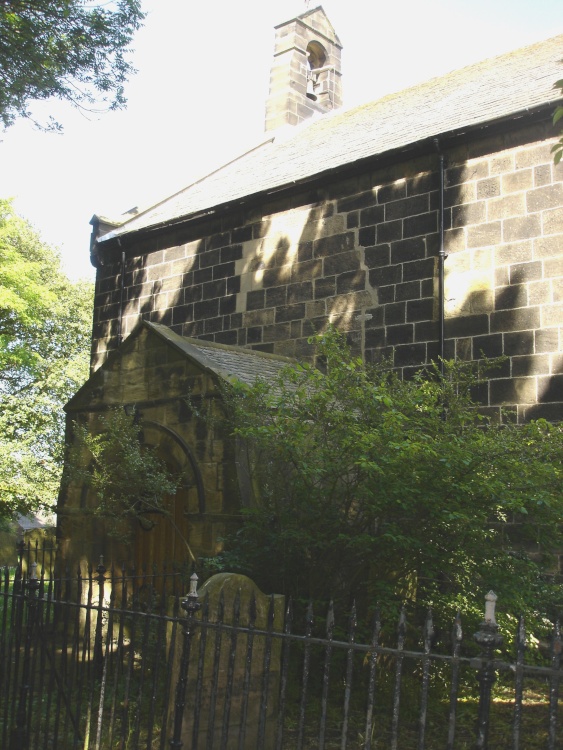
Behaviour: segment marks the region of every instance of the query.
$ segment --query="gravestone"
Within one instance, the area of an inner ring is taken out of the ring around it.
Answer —
[[[182,740],[184,747],[191,747],[196,734],[198,747],[225,747],[229,750],[256,748],[259,734],[264,736],[264,747],[274,747],[278,709],[281,659],[281,641],[256,631],[281,631],[283,627],[285,597],[278,595],[269,596],[262,593],[252,580],[243,575],[224,573],[209,578],[198,592],[201,609],[197,616],[198,622],[191,639],[186,702],[182,727]],[[179,675],[183,635],[178,627],[175,639],[175,663],[172,685],[174,689]],[[221,623],[227,627],[218,628],[206,626],[206,623]],[[171,695],[171,715],[173,715],[175,691]],[[243,734],[245,743],[238,745]]]

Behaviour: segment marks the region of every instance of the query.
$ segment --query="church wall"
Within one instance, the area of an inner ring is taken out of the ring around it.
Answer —
[[[123,333],[127,337],[142,318],[168,325],[179,334],[301,358],[312,356],[308,336],[332,323],[346,331],[352,344],[369,361],[388,355],[406,377],[438,354],[438,281],[437,276],[439,200],[438,156],[434,153],[359,173],[349,178],[312,186],[310,190],[230,211],[206,223],[180,227],[127,248],[124,282]],[[563,167],[552,165],[550,123],[544,122],[445,149],[446,356],[467,359],[502,356],[508,357],[480,395],[491,411],[516,409],[520,420],[541,416],[563,419],[562,323],[563,317]],[[120,295],[121,264],[108,258],[98,271],[92,367],[96,368],[115,346]]]

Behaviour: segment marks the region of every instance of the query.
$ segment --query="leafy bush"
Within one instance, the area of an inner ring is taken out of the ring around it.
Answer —
[[[478,371],[466,364],[446,363],[444,377],[433,367],[410,381],[402,381],[385,365],[370,367],[351,355],[340,336],[332,331],[316,340],[318,361],[324,362],[324,372],[306,364],[287,368],[274,387],[260,381],[253,387],[235,386],[224,394],[232,433],[246,448],[256,489],[239,531],[226,541],[224,553],[206,564],[213,570],[235,570],[251,575],[263,589],[321,601],[332,597],[347,607],[355,597],[362,609],[369,609],[379,600],[385,615],[393,617],[404,600],[420,610],[432,605],[444,622],[459,609],[482,616],[483,596],[490,588],[498,592],[503,610],[551,616],[560,605],[559,589],[547,574],[552,562],[551,551],[562,545],[560,522],[563,505],[561,488],[563,428],[541,421],[521,426],[495,423],[481,414],[471,396],[479,382]]]

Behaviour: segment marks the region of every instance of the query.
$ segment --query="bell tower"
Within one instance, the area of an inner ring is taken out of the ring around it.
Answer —
[[[274,58],[270,78],[270,91],[266,106],[266,132],[288,124],[295,125],[316,113],[325,113],[342,106],[341,55],[342,46],[322,7],[318,6],[276,27]]]

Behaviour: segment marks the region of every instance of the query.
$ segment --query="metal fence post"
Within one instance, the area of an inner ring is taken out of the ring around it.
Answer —
[[[476,750],[488,750],[488,734],[490,715],[490,707],[492,688],[496,678],[494,662],[494,650],[502,644],[503,638],[498,632],[498,625],[495,619],[495,608],[497,597],[491,590],[485,597],[485,615],[478,632],[473,635],[481,650],[481,666],[478,677],[480,686]]]
[[[37,563],[31,564],[31,573],[29,578],[23,585],[24,604],[27,598],[27,612],[26,635],[24,649],[24,656],[21,681],[15,727],[11,739],[11,750],[27,750],[29,739],[29,724],[28,717],[31,698],[30,694],[31,686],[31,652],[33,645],[36,618],[37,594],[40,587],[40,582],[36,574]],[[25,595],[26,588],[29,593]]]
[[[191,641],[197,622],[195,616],[201,605],[198,600],[197,587],[198,577],[194,572],[190,579],[190,589],[186,598],[182,600],[181,605],[186,612],[186,618],[183,630],[183,640],[179,674],[176,688],[173,727],[173,735],[169,743],[171,748],[182,748],[183,744],[181,737],[183,717],[186,698],[188,671],[190,656]]]
[[[106,568],[103,563],[103,556],[100,556],[100,562],[97,567],[98,601],[98,608],[96,625],[95,629],[94,652],[93,651],[94,673],[99,680],[102,676],[104,663],[103,648],[103,616],[104,594],[104,589]]]

